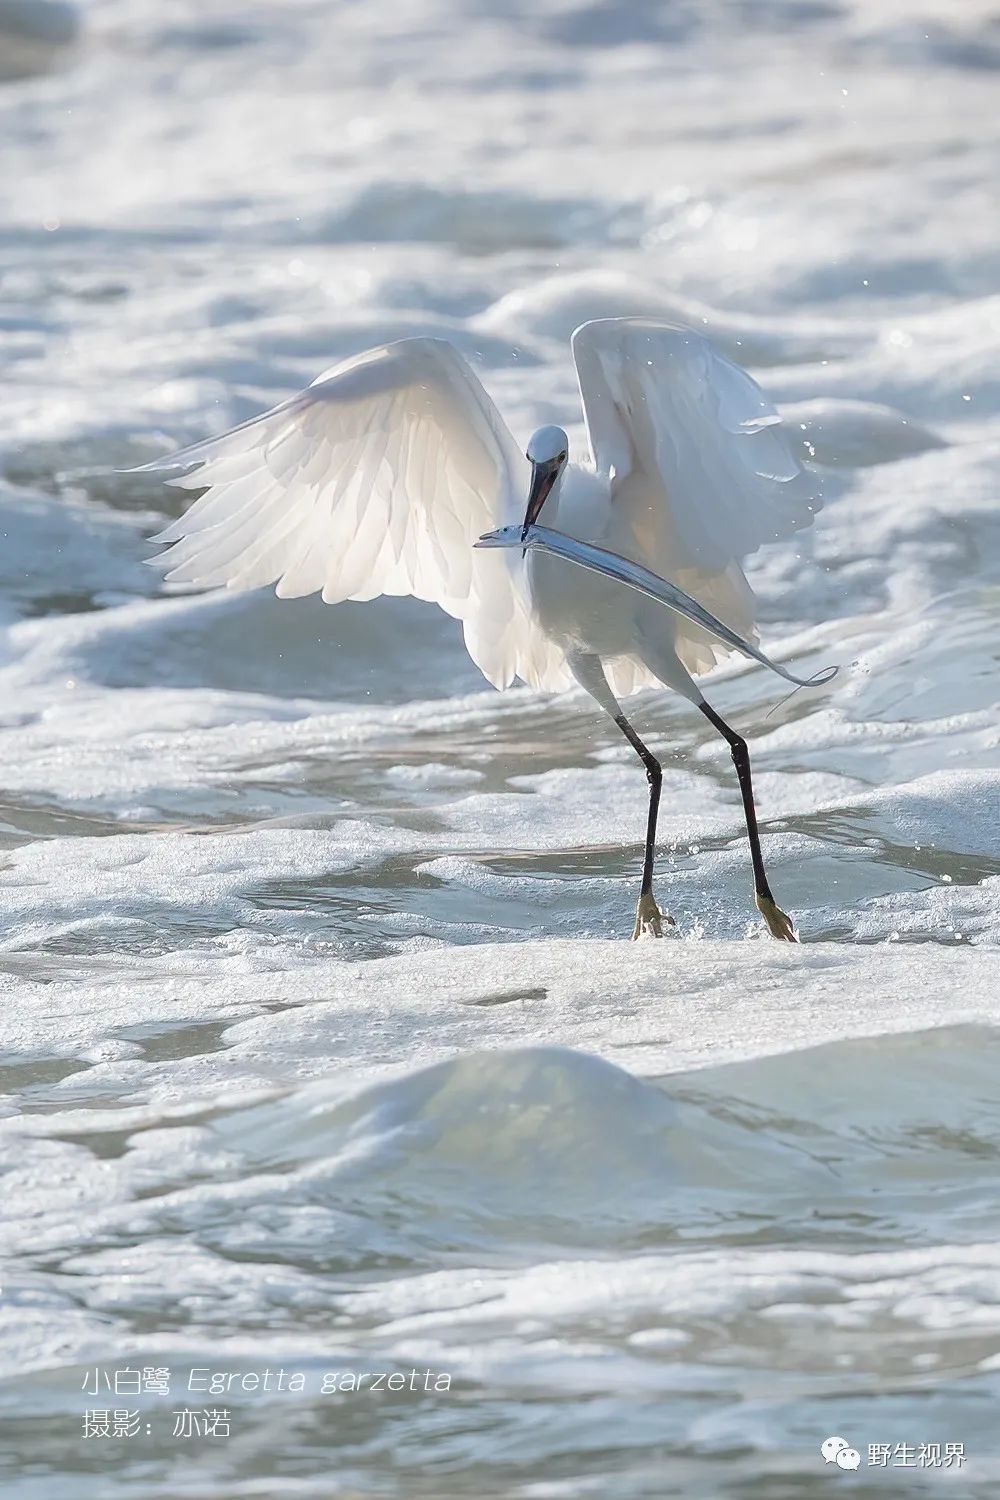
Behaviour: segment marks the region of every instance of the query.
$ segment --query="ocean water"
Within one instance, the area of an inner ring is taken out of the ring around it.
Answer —
[[[0,1470],[11,1500],[244,1500],[253,1496],[803,1500],[839,1487],[857,1496],[995,1496],[1000,1488],[1000,1040],[1000,731],[996,707],[1000,577],[1000,225],[996,209],[1000,11],[992,0],[535,0],[344,0],[0,1],[0,1280]],[[679,937],[630,945],[646,787],[627,747],[584,695],[494,694],[470,664],[453,621],[408,599],[343,605],[168,593],[143,560],[184,496],[119,470],[249,416],[347,354],[410,332],[444,335],[469,354],[518,436],[557,420],[582,440],[567,335],[583,318],[633,311],[687,319],[754,371],[823,468],[826,505],[813,530],[750,561],[765,650],[800,673],[840,662],[834,683],[783,702],[777,680],[742,664],[718,671],[707,693],[749,739],[771,883],[802,931],[800,948],[771,943],[756,919],[737,788],[726,748],[683,701],[649,693],[631,708],[666,769],[656,887]],[[225,1407],[230,1432],[185,1432],[179,1412]],[[124,1409],[130,1436],[85,1436],[85,1415]],[[819,1454],[835,1434],[861,1455],[853,1475]]]

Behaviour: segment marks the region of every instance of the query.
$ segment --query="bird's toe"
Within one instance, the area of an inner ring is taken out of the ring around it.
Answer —
[[[644,937],[664,937],[663,927],[665,923],[671,929],[675,924],[670,916],[661,912],[651,894],[648,893],[641,895],[637,906],[635,928],[632,936],[634,941]]]
[[[771,934],[777,939],[794,943],[798,942],[790,917],[779,908],[771,897],[757,895],[756,900],[757,906]]]

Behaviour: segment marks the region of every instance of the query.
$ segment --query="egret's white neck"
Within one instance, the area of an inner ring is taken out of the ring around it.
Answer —
[[[600,541],[607,531],[609,500],[607,483],[591,469],[575,464],[567,464],[546,500],[539,518],[540,524],[558,530],[582,540]]]

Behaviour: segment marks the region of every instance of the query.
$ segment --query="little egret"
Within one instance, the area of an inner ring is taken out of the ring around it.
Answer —
[[[536,431],[524,455],[468,362],[447,341],[424,337],[404,339],[353,357],[320,375],[308,389],[232,430],[143,467],[184,472],[167,483],[205,492],[156,539],[171,546],[159,559],[172,581],[242,590],[273,584],[282,599],[320,592],[325,602],[408,594],[434,602],[463,623],[466,648],[487,679],[501,690],[518,678],[536,688],[559,691],[577,680],[612,718],[644,765],[650,794],[635,936],[662,936],[665,917],[653,897],[653,868],[662,768],[623,713],[619,698],[659,683],[689,698],[731,747],[749,836],[757,908],[775,938],[796,942],[792,922],[774,901],[762,858],[747,745],[706,700],[693,679],[736,649],[772,666],[755,647],[754,598],[739,560],[810,522],[819,504],[813,479],[796,460],[777,413],[754,380],[695,331],[662,321],[615,317],[586,322],[571,337],[592,458],[571,464],[567,433],[554,425]]]

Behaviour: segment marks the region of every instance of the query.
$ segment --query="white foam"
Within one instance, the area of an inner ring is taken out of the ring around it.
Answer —
[[[25,1500],[132,1493],[364,1492],[389,1471],[406,1491],[548,1494],[659,1496],[668,1477],[686,1495],[815,1486],[817,1434],[966,1440],[970,1457],[990,1452],[997,1232],[993,1093],[1000,900],[996,702],[998,379],[997,50],[989,0],[624,6],[445,0],[377,7],[110,0],[86,9],[0,0],[0,54],[29,9],[34,61],[0,86],[0,888],[0,991],[4,1020],[5,1385]],[[764,649],[799,672],[840,663],[835,683],[783,702],[763,675],[732,665],[705,683],[710,702],[748,739],[770,882],[804,938],[798,949],[771,943],[756,914],[738,787],[727,746],[689,705],[651,694],[628,708],[665,768],[655,888],[680,940],[630,945],[647,789],[631,750],[584,696],[493,695],[470,666],[456,622],[413,600],[338,607],[258,596],[160,597],[145,537],[177,513],[178,495],[115,471],[250,416],[347,354],[412,333],[451,338],[474,363],[520,441],[546,421],[585,443],[566,336],[585,317],[633,312],[691,321],[752,370],[821,465],[824,507],[813,529],[750,560]],[[456,1407],[260,1403],[208,1466],[157,1436],[81,1473],[80,1390],[87,1361],[367,1363],[420,1354],[470,1381]]]

